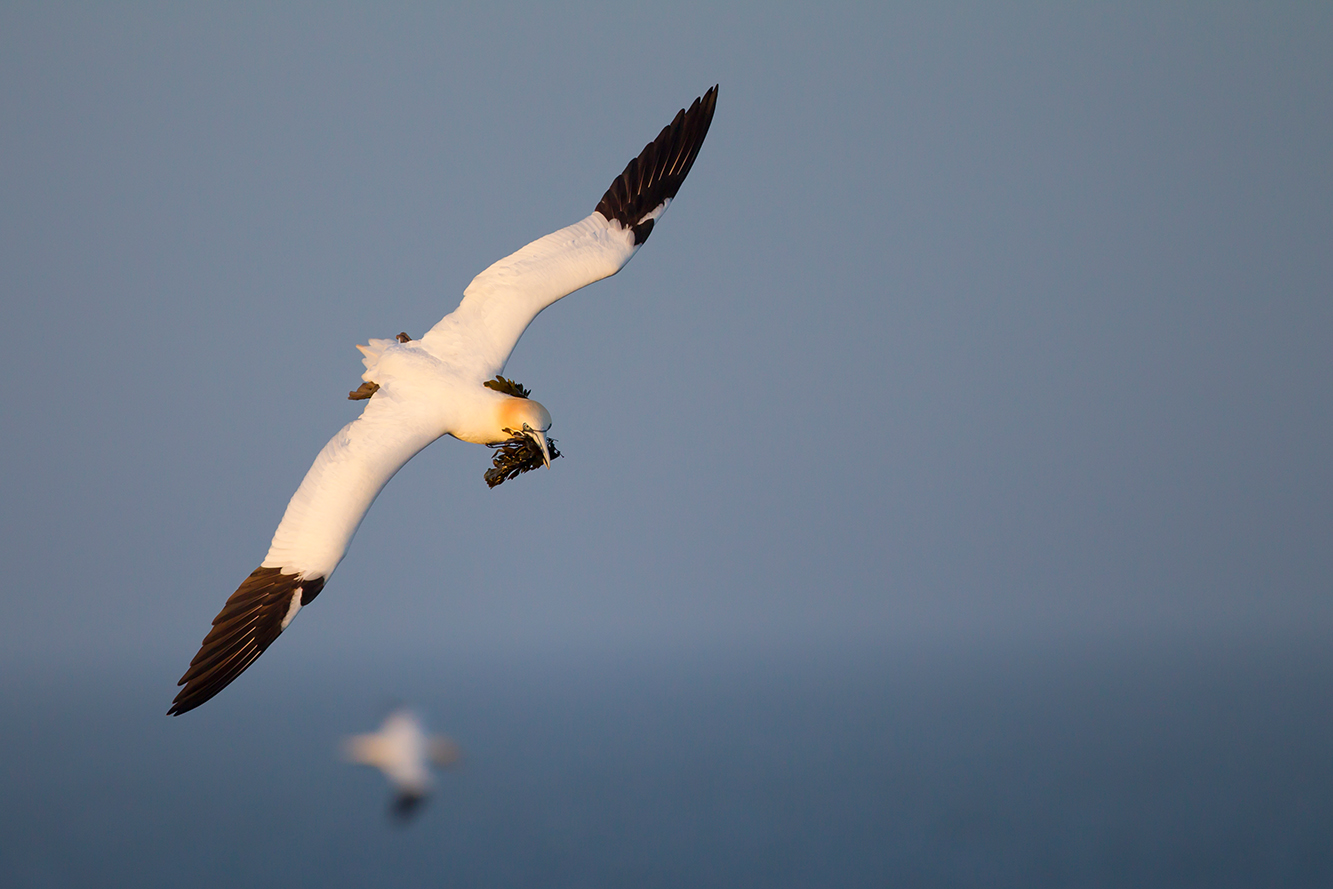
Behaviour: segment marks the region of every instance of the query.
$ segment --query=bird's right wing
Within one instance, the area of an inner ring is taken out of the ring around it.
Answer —
[[[342,429],[323,448],[288,505],[265,560],[228,599],[179,684],[183,686],[168,713],[177,716],[206,702],[242,673],[284,631],[300,608],[313,600],[341,560],[353,536],[378,493],[404,464],[439,436],[440,431],[388,394],[378,393],[368,401],[362,415]]]
[[[572,292],[618,272],[644,243],[688,174],[711,124],[717,97],[716,85],[679,113],[613,182],[591,214],[582,220],[539,239],[491,265],[470,282],[460,306],[421,338],[424,348],[456,367],[469,369],[479,382],[502,372],[509,355],[529,323],[546,307]]]

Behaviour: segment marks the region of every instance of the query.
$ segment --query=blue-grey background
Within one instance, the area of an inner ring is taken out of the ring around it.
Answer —
[[[134,885],[1328,885],[1333,879],[1333,397],[1333,7],[1319,4],[893,5],[702,4],[224,5],[7,3],[0,11],[0,322],[4,336],[0,564],[0,871],[17,886]],[[590,211],[613,176],[683,105],[719,81],[717,118],[692,174],[647,246],[621,274],[559,303],[532,324],[507,368],[551,410],[565,460],[490,492],[481,480],[490,452],[446,439],[419,455],[385,489],[323,596],[245,676],[197,713],[164,717],[178,679],[223,600],[260,561],[284,506],[319,447],[358,411],[359,341],[429,328],[488,263]],[[336,761],[338,737],[367,730],[403,699],[468,752],[415,824],[393,827],[380,780]]]

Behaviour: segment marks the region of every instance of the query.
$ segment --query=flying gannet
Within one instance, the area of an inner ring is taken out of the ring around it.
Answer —
[[[232,682],[288,627],[299,611],[315,599],[345,554],[353,535],[382,487],[416,454],[443,435],[500,449],[485,480],[493,486],[560,456],[546,436],[552,424],[550,413],[517,384],[500,376],[517,341],[537,314],[557,300],[589,284],[617,273],[643,244],[685,180],[709,129],[718,95],[716,85],[678,114],[611,184],[590,216],[533,242],[488,267],[467,286],[460,305],[420,338],[372,339],[363,347],[364,384],[348,397],[367,400],[364,412],[327,442],[288,505],[263,562],[227,600],[178,685],[182,686],[168,713],[175,716],[200,706]]]
[[[418,716],[411,709],[401,708],[387,716],[378,732],[349,737],[343,744],[344,755],[351,762],[379,769],[393,786],[395,794],[390,809],[393,814],[404,819],[413,814],[429,794],[433,784],[430,765],[449,766],[456,763],[461,755],[458,747],[448,737],[427,735]]]

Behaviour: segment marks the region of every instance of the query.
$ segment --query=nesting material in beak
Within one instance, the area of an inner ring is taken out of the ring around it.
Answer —
[[[555,439],[547,439],[543,432],[526,427],[523,431],[513,432],[508,440],[487,446],[497,451],[493,459],[493,468],[485,472],[484,478],[489,487],[493,488],[522,473],[544,466],[549,467],[552,460],[562,456],[555,446]]]

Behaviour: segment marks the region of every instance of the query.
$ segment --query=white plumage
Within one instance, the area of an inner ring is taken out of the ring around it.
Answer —
[[[365,386],[352,396],[369,398],[362,415],[339,431],[322,449],[287,507],[263,562],[228,600],[180,683],[183,687],[168,713],[181,714],[207,701],[244,671],[318,594],[341,561],[363,517],[386,482],[419,451],[445,434],[469,442],[515,448],[527,461],[499,480],[558,456],[545,437],[552,423],[548,410],[522,392],[494,383],[527,326],[542,310],[567,294],[618,272],[646,240],[688,174],[711,123],[717,96],[716,86],[675,117],[612,184],[590,216],[531,243],[487,268],[466,287],[461,304],[419,339],[373,339],[362,347]]]

